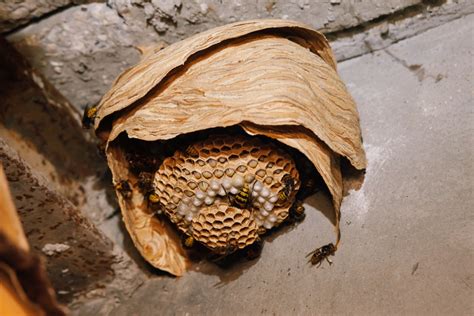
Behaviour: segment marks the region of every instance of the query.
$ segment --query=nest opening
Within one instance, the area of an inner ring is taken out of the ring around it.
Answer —
[[[147,141],[128,138],[124,132],[110,145],[123,151],[123,167],[129,170],[127,179],[114,179],[117,181],[127,181],[134,192],[143,197],[142,207],[162,221],[175,227],[182,239],[193,235],[202,245],[197,245],[201,252],[228,255],[241,250],[257,241],[259,236],[287,221],[289,209],[296,200],[300,201],[319,190],[329,191],[322,178],[308,158],[297,150],[266,136],[250,136],[239,125],[230,127],[209,129],[181,135],[169,140]],[[237,212],[233,218],[215,219],[216,223],[224,223],[225,228],[206,221],[217,216],[223,212],[213,213],[212,206],[223,202],[244,209],[261,208],[253,224],[250,219],[240,222],[246,215]],[[297,178],[295,193],[285,192],[292,197],[288,204],[279,205],[279,196],[285,187],[285,175],[291,175]],[[232,228],[236,237],[226,240],[221,237],[230,233]],[[272,214],[272,208],[287,207],[279,212]],[[224,168],[236,162],[245,164],[235,167]],[[291,161],[279,156],[278,152],[287,154]],[[227,185],[224,179],[232,179],[234,186]],[[239,181],[250,184],[245,189],[243,184],[239,187]],[[200,212],[207,212],[205,216],[197,216]],[[207,229],[198,232],[194,231],[202,227]],[[214,170],[203,169],[216,166]],[[241,140],[233,143],[234,138]],[[233,240],[235,245],[229,246]],[[255,227],[250,229],[245,225]],[[217,226],[216,231],[211,230]]]
[[[213,128],[180,135],[172,139],[168,140],[146,141],[127,137],[126,133],[122,133],[112,144],[122,149],[125,155],[129,169],[137,182],[141,178],[151,176],[148,174],[156,172],[165,159],[171,157],[177,150],[186,151],[193,143],[204,141],[212,135],[230,135],[233,137],[237,137],[241,136],[251,138],[256,138],[266,143],[277,143],[280,148],[287,152],[294,158],[301,180],[302,186],[298,193],[298,198],[305,199],[317,190],[323,190],[329,192],[327,186],[314,166],[305,155],[293,148],[274,139],[264,136],[251,136],[247,133],[239,126],[234,126]],[[355,177],[364,172],[355,169],[346,158],[341,157],[341,168],[347,175],[354,174]],[[224,144],[221,150],[226,151],[232,149],[240,149],[242,144],[234,144],[231,148]],[[279,165],[283,163],[282,158],[276,159],[276,164]],[[230,154],[228,160],[239,157],[234,154]],[[249,154],[253,154],[259,149],[253,148]],[[313,186],[315,190],[304,191],[304,188],[311,189]],[[215,147],[211,150],[215,153],[219,153]],[[210,151],[206,149],[201,149],[204,153]],[[196,162],[191,160],[192,164]]]

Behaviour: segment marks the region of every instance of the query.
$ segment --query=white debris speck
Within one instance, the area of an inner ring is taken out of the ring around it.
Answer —
[[[44,89],[44,83],[41,77],[34,73],[32,73],[32,78],[35,83],[42,89]]]
[[[42,248],[42,252],[46,255],[48,256],[52,256],[68,250],[70,247],[69,245],[65,244],[57,243],[59,244],[47,244]]]

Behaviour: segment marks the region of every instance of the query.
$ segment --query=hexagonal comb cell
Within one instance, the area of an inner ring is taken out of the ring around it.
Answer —
[[[241,209],[227,205],[226,203],[219,203],[202,209],[198,216],[193,219],[192,224],[193,235],[195,239],[203,244],[214,252],[219,253],[229,253],[247,246],[253,243],[258,238],[257,230],[257,225],[250,211],[246,209]]]
[[[207,139],[196,141],[185,148],[176,150],[172,156],[165,159],[155,174],[153,184],[155,191],[159,196],[163,211],[178,228],[182,232],[193,237],[216,253],[225,253],[240,249],[254,242],[260,233],[277,226],[285,220],[300,185],[299,175],[294,162],[290,155],[282,149],[279,143],[259,137],[243,136],[210,135]],[[284,176],[293,178],[291,185],[283,181]]]

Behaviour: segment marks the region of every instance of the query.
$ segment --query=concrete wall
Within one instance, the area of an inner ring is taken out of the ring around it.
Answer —
[[[393,43],[468,12],[474,12],[474,4],[468,0],[450,1],[393,0],[388,1],[368,0],[361,1],[333,0],[303,0],[293,1],[273,0],[259,1],[243,0],[239,1],[201,0],[182,1],[178,0],[156,1],[128,0],[110,0],[106,3],[93,3],[68,7],[55,14],[49,15],[9,34],[8,38],[31,63],[79,109],[97,103],[119,73],[135,63],[139,58],[138,47],[161,41],[171,43],[207,29],[235,21],[260,18],[278,18],[298,20],[324,32],[332,42],[337,58],[341,60],[354,57],[375,49],[381,49]]]

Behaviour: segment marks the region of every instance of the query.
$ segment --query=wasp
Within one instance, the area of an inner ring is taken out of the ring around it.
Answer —
[[[331,256],[335,256],[334,255],[337,249],[335,245],[331,243],[326,245],[325,245],[309,253],[306,257],[307,257],[311,256],[308,262],[309,262],[313,265],[319,265],[316,267],[319,267],[324,259],[328,261],[329,264],[332,264],[332,261],[327,257]]]
[[[295,182],[291,175],[287,174],[282,178],[283,187],[278,193],[278,201],[280,204],[286,202],[294,189]]]
[[[250,200],[250,194],[251,194],[250,190],[250,186],[246,183],[245,183],[241,190],[234,196],[233,203],[238,207],[242,209],[246,208],[249,204]]]
[[[127,180],[122,180],[114,186],[115,190],[119,192],[125,199],[130,199],[132,195],[132,191],[130,185]]]
[[[297,200],[290,209],[290,216],[293,220],[298,222],[302,221],[305,217],[305,209],[301,200]]]
[[[194,245],[195,240],[194,239],[192,236],[185,236],[187,237],[183,238],[182,243],[185,248],[192,248]]]
[[[143,171],[139,173],[138,178],[138,186],[142,191],[143,192],[149,192],[153,190],[153,179],[154,177],[152,173],[151,172],[147,172]]]
[[[161,214],[163,209],[163,205],[160,201],[159,195],[153,192],[149,192],[151,193],[148,193],[146,198],[148,203],[148,207],[155,213],[157,214]]]
[[[147,198],[148,202],[155,204],[160,202],[160,200],[159,196],[155,193],[150,193]]]
[[[253,190],[253,184],[251,189],[249,184],[245,182],[243,186],[240,190],[240,191],[231,198],[229,196],[229,201],[231,205],[243,209],[247,208],[251,203],[251,194]],[[224,190],[228,196],[227,191]]]
[[[86,107],[83,114],[82,121],[83,128],[88,129],[93,125],[97,112],[97,107],[95,106],[91,106],[93,107],[86,106]]]
[[[196,148],[192,145],[191,145],[187,147],[185,151],[186,154],[193,158],[195,158],[199,157],[199,153]]]

